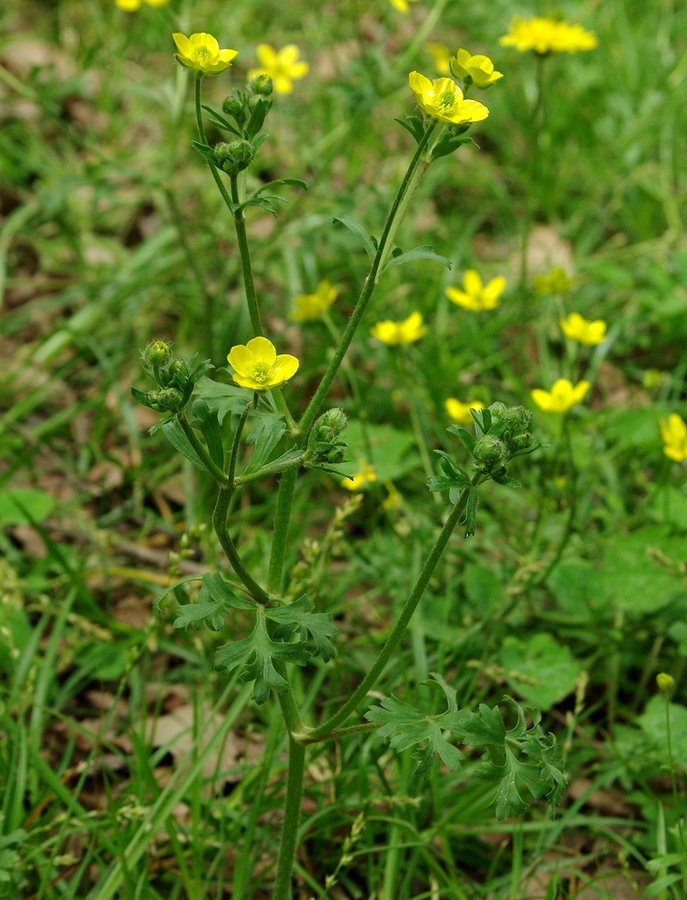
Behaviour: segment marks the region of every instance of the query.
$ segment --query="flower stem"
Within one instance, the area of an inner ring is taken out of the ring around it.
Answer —
[[[424,156],[425,149],[436,126],[436,122],[428,126],[422,139],[419,144],[397,193],[385,224],[374,259],[351,316],[341,336],[332,358],[323,376],[300,421],[299,426],[302,434],[307,435],[335,378],[370,301],[382,269],[382,265],[392,245],[392,241],[407,206],[406,198],[410,200],[428,164]]]
[[[359,685],[340,710],[323,723],[307,732],[307,741],[312,742],[328,739],[332,732],[354,712],[374,685],[383,671],[403,636],[450,538],[465,509],[470,489],[465,487],[450,513],[436,541],[425,562],[413,588],[391,632],[373,664]],[[473,479],[473,486],[477,485],[480,475]]]
[[[224,551],[236,574],[257,602],[264,604],[272,603],[272,597],[249,573],[239,555],[237,549],[228,532],[226,520],[230,501],[234,491],[233,485],[220,488],[212,518],[213,527]]]
[[[268,573],[268,590],[276,592],[281,592],[283,582],[285,557],[292,505],[298,471],[296,467],[283,471],[279,486],[273,531],[271,552]]]
[[[243,209],[239,208],[240,200],[237,176],[230,176],[232,203],[231,207],[240,255],[245,294],[252,328],[253,336],[261,336],[263,332],[255,287]]]
[[[296,849],[302,797],[306,747],[289,736],[288,770],[283,824],[278,859],[276,880],[273,892],[273,900],[288,900],[291,896],[291,878]]]
[[[227,475],[229,484],[234,488],[236,484],[235,477],[235,472],[238,453],[241,438],[248,415],[257,405],[257,394],[255,394],[253,399],[246,404],[239,419],[233,441]]]
[[[201,95],[201,89],[202,73],[196,71],[195,80],[195,108],[198,133],[202,144],[207,145],[207,138],[202,118]],[[233,215],[233,205],[230,197],[216,167],[208,159],[208,165],[216,184],[225,203]]]

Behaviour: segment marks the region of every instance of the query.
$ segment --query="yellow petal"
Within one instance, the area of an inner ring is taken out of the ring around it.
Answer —
[[[276,358],[274,365],[274,373],[281,383],[289,379],[295,374],[298,369],[300,364],[298,358],[289,354],[279,354]]]
[[[193,44],[191,42],[183,33],[173,33],[172,37],[177,48],[180,54],[186,58],[192,57],[194,50]]]
[[[245,375],[249,371],[250,367],[253,363],[253,356],[245,345],[237,345],[232,347],[227,357],[229,363],[236,373]]]
[[[253,364],[258,363],[263,363],[269,366],[274,364],[276,357],[276,350],[271,341],[261,335],[248,341],[246,345],[247,349],[251,355]]]
[[[482,292],[483,284],[481,277],[477,271],[473,269],[468,269],[464,274],[463,283],[465,290],[469,295],[474,296],[478,295]]]

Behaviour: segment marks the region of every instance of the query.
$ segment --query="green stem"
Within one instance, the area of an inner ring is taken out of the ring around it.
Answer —
[[[263,332],[255,286],[243,210],[239,208],[240,200],[237,176],[230,176],[232,203],[231,207],[240,255],[245,294],[253,332],[253,336],[261,336]]]
[[[202,144],[207,145],[207,138],[202,118],[201,95],[201,89],[202,73],[196,71],[195,82],[195,107],[198,133]],[[220,193],[225,203],[233,216],[233,205],[230,197],[216,167],[213,163],[208,160],[208,165]]]
[[[282,588],[286,548],[290,522],[291,510],[298,470],[294,467],[283,472],[280,482],[276,507],[269,567],[268,572],[268,587],[270,591],[280,592]]]
[[[410,200],[417,187],[420,178],[429,164],[424,155],[428,142],[436,127],[436,122],[428,125],[424,135],[419,144],[397,193],[385,224],[373,262],[353,311],[336,348],[333,356],[299,424],[302,434],[306,435],[313,423],[335,378],[369,303],[382,270],[383,263],[392,246],[392,241],[407,206],[406,197]]]
[[[278,860],[276,881],[273,892],[273,900],[288,900],[291,896],[291,879],[296,849],[302,798],[306,748],[289,736],[288,770],[284,814]]]
[[[233,487],[236,485],[235,476],[236,465],[241,436],[249,413],[257,406],[258,398],[257,392],[251,401],[248,402],[241,413],[234,437],[231,452],[227,475],[229,484]]]
[[[270,595],[249,573],[240,557],[227,529],[227,515],[230,501],[234,491],[233,485],[220,488],[212,518],[213,526],[222,547],[236,574],[249,591],[255,600],[262,604],[269,604],[273,601]]]
[[[292,469],[297,469],[303,464],[305,457],[305,452],[298,456],[285,462],[276,461],[250,473],[244,475],[240,475],[234,478],[234,484],[237,486],[281,474]]]
[[[177,419],[186,437],[196,453],[216,481],[221,485],[227,484],[229,480],[227,476],[214,462],[211,458],[206,448],[198,438],[194,430],[183,412],[177,415]]]
[[[453,507],[435,543],[426,560],[397,621],[373,664],[359,685],[340,710],[323,723],[308,732],[307,737],[309,742],[326,739],[348,716],[354,712],[377,681],[399,644],[418,605],[449,540],[465,509],[470,488],[465,488],[457,502]],[[480,476],[473,478],[473,487],[479,483]]]

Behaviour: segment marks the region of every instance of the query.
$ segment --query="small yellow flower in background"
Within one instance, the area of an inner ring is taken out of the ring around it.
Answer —
[[[451,287],[446,288],[446,296],[454,303],[468,310],[477,311],[496,308],[499,304],[501,296],[506,286],[506,279],[502,276],[497,276],[484,285],[480,276],[476,270],[470,269],[464,273],[463,282],[464,291]]]
[[[477,88],[487,88],[503,77],[502,73],[495,71],[493,62],[485,55],[473,55],[464,49],[459,49],[454,57],[450,58],[450,69],[453,75],[465,82],[473,83]]]
[[[474,409],[478,411],[484,409],[484,404],[480,401],[475,400],[464,403],[455,398],[447,398],[445,402],[445,408],[451,419],[461,424],[470,424],[473,420],[469,409]]]
[[[311,321],[322,317],[329,309],[338,295],[337,291],[328,281],[322,280],[314,294],[302,294],[295,297],[294,308],[290,315],[291,319],[295,321]]]
[[[409,73],[409,82],[419,106],[424,112],[442,122],[459,125],[481,121],[487,118],[489,114],[488,108],[480,102],[473,100],[464,100],[462,91],[452,79],[447,77],[440,77],[433,82],[417,71]]]
[[[384,484],[388,492],[386,499],[380,504],[385,511],[392,511],[400,508],[402,503],[402,497],[391,481],[386,481]]]
[[[662,438],[664,445],[663,450],[666,456],[675,461],[680,462],[687,460],[687,426],[681,416],[677,414],[671,414],[667,420],[660,419],[660,429]]]
[[[541,296],[548,295],[562,294],[570,292],[573,287],[573,280],[563,268],[559,267],[553,267],[549,273],[535,276],[534,281],[534,290],[536,294]]]
[[[575,385],[568,379],[563,378],[555,381],[550,392],[540,389],[531,390],[531,396],[536,405],[545,412],[564,413],[583,400],[590,386],[590,382],[584,380]]]
[[[587,31],[578,25],[559,20],[541,17],[536,17],[526,20],[516,16],[511,22],[508,33],[500,38],[499,43],[503,46],[513,46],[520,52],[533,51],[541,55],[560,52],[575,52],[593,50],[597,45],[596,34]]]
[[[670,674],[662,672],[657,674],[656,679],[656,683],[659,689],[664,692],[668,692],[671,691],[675,684],[674,679]]]
[[[589,346],[600,344],[605,339],[607,327],[606,321],[600,320],[586,320],[583,316],[576,312],[572,312],[564,319],[560,319],[560,326],[566,337],[570,339]]]
[[[293,44],[287,45],[278,51],[268,44],[259,44],[256,50],[259,66],[248,71],[248,78],[251,79],[261,74],[267,74],[272,80],[276,93],[285,94],[291,93],[293,89],[293,81],[303,78],[309,71],[309,63],[298,59],[300,52],[298,47]]]
[[[234,370],[233,379],[236,384],[254,391],[267,391],[281,385],[293,376],[299,368],[299,359],[289,354],[277,355],[275,347],[270,340],[261,336],[250,339],[246,345],[237,345],[231,348],[227,359]]]
[[[168,4],[169,0],[115,0],[115,4],[119,9],[130,12],[139,10],[143,2],[144,3],[154,8],[160,8]]]
[[[345,477],[341,480],[341,484],[349,491],[357,491],[364,487],[364,486],[377,480],[377,474],[375,468],[363,460],[359,461],[359,470],[350,477]]]
[[[422,313],[415,311],[407,319],[397,322],[386,320],[377,323],[371,330],[371,334],[377,339],[390,346],[409,344],[418,340],[426,333],[427,328],[423,323]]]
[[[231,49],[220,49],[217,39],[208,33],[195,33],[187,37],[181,33],[174,33],[172,36],[179,52],[175,55],[178,61],[184,66],[206,75],[216,74],[228,68],[239,51]]]
[[[409,10],[409,3],[413,2],[417,2],[417,0],[389,0],[390,4],[398,11],[404,14],[407,14]]]
[[[425,48],[432,58],[435,70],[440,75],[448,75],[450,72],[450,60],[451,54],[449,48],[444,44],[432,42],[425,43]]]

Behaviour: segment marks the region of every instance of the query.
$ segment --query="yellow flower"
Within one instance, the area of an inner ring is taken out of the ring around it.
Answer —
[[[240,386],[256,391],[266,391],[281,385],[295,374],[299,366],[299,359],[289,354],[277,354],[274,345],[266,338],[260,336],[249,340],[247,344],[232,347],[227,357],[228,361],[234,370],[233,379]]]
[[[311,321],[320,318],[323,314],[327,312],[337,296],[338,292],[328,281],[325,280],[320,282],[317,291],[313,294],[302,294],[295,297],[295,306],[290,316],[293,321]]]
[[[195,33],[187,37],[181,33],[173,33],[173,39],[179,52],[175,55],[178,61],[184,66],[206,75],[216,74],[228,68],[238,51],[231,49],[220,49],[218,42],[212,35],[205,33]]]
[[[681,416],[677,414],[671,414],[667,420],[661,419],[660,424],[661,435],[664,445],[663,450],[666,456],[675,461],[680,462],[687,460],[687,426]]]
[[[462,91],[452,79],[447,77],[440,77],[433,82],[425,76],[413,70],[409,75],[409,82],[419,106],[429,115],[442,122],[459,125],[485,120],[489,114],[488,108],[480,102],[473,100],[464,100]]]
[[[152,7],[156,8],[160,8],[166,5],[170,0],[115,0],[115,5],[120,9],[131,12],[136,11],[140,8],[143,2]]]
[[[366,485],[377,480],[377,473],[373,466],[362,460],[359,463],[359,469],[355,474],[350,477],[345,477],[341,480],[341,484],[348,490],[353,491],[359,490]]]
[[[573,286],[573,281],[564,269],[560,267],[553,267],[549,273],[535,276],[534,281],[534,290],[537,295],[562,294],[570,292]]]
[[[450,50],[446,45],[439,43],[429,42],[425,44],[425,48],[432,58],[435,70],[440,75],[448,75],[450,72]]]
[[[454,57],[450,58],[450,69],[453,75],[468,84],[473,83],[479,88],[487,88],[503,77],[502,73],[494,70],[494,63],[485,55],[471,55],[466,49],[459,49]]]
[[[370,331],[373,336],[384,343],[391,346],[409,344],[418,340],[426,333],[427,328],[423,323],[422,313],[415,311],[407,319],[397,322],[386,320],[377,323]]]
[[[530,392],[533,400],[544,412],[564,413],[583,400],[590,386],[590,382],[584,380],[575,385],[568,379],[557,379],[554,383],[550,392],[540,389],[535,389]]]
[[[560,326],[566,337],[570,339],[589,346],[599,344],[604,340],[607,327],[606,321],[601,320],[587,320],[578,313],[574,312],[568,315],[565,319],[560,319]]]
[[[484,405],[481,401],[475,400],[464,403],[455,398],[447,398],[445,402],[445,408],[451,419],[461,424],[470,424],[473,420],[469,409],[481,410],[484,409]]]
[[[260,74],[265,74],[271,77],[276,93],[287,94],[293,90],[293,81],[304,77],[310,71],[308,62],[298,60],[300,51],[296,45],[290,44],[277,51],[271,46],[267,44],[259,44],[256,51],[259,66],[248,71],[248,78],[251,79]]]
[[[508,33],[500,38],[499,43],[503,46],[513,46],[520,52],[533,51],[541,55],[559,52],[574,52],[592,50],[597,46],[596,34],[584,30],[581,26],[550,18],[536,17],[526,20],[516,16],[511,22]]]
[[[390,4],[398,11],[404,14],[407,14],[409,10],[409,2],[417,2],[417,0],[389,0]]]
[[[476,270],[470,269],[465,272],[463,279],[463,291],[453,287],[446,288],[446,295],[454,303],[468,310],[477,311],[496,308],[499,304],[501,296],[506,286],[506,279],[502,276],[497,276],[484,285],[480,276]]]

